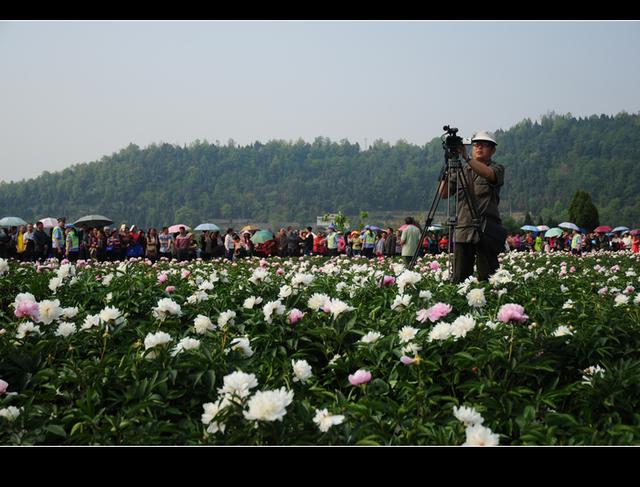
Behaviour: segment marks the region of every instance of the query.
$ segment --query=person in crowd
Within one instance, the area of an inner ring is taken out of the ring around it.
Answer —
[[[174,253],[174,237],[169,232],[168,226],[163,226],[161,234],[158,236],[159,246],[159,258],[165,258],[171,260]]]
[[[185,261],[189,259],[189,254],[192,240],[191,235],[186,232],[186,228],[183,226],[179,226],[179,234],[175,238],[175,246],[177,257],[179,261]]]
[[[402,249],[401,254],[406,266],[408,266],[412,259],[421,242],[420,243],[421,232],[416,223],[413,217],[409,216],[405,218],[406,227],[402,232],[400,241]]]
[[[154,227],[150,227],[147,233],[145,254],[147,258],[154,262],[158,259],[159,255],[159,237],[157,233],[157,229]]]
[[[389,227],[386,231],[386,237],[384,247],[384,255],[388,257],[392,257],[396,255],[396,236],[393,228]]]
[[[312,255],[313,251],[313,244],[315,236],[312,231],[312,227],[309,226],[305,228],[307,230],[303,240],[303,253],[306,257]]]
[[[232,260],[235,252],[235,248],[233,236],[234,232],[233,228],[228,228],[224,239],[225,255],[225,259]]]
[[[64,258],[66,246],[65,225],[66,223],[65,218],[61,217],[57,219],[58,225],[53,228],[51,236],[52,240],[52,248],[54,256],[60,260]]]
[[[374,254],[376,257],[380,257],[384,256],[384,252],[386,240],[386,232],[382,231],[381,232],[377,232],[376,239],[374,247]]]
[[[579,255],[581,254],[582,246],[582,237],[580,233],[576,230],[573,230],[570,247],[571,249],[571,253],[574,255]]]
[[[36,224],[36,229],[34,232],[34,251],[35,259],[42,262],[48,258],[50,248],[50,244],[49,237],[44,230],[44,224],[39,220]]]
[[[359,231],[352,231],[350,235],[351,242],[352,254],[355,256],[360,256],[362,252],[362,239]]]
[[[120,227],[119,233],[120,247],[120,253],[119,258],[121,261],[125,261],[128,254],[128,250],[130,241],[129,230],[127,225],[123,223]]]
[[[322,232],[319,230],[314,238],[313,250],[313,254],[321,256],[326,255],[326,240]]]
[[[362,235],[363,244],[362,251],[362,255],[370,259],[373,257],[375,244],[375,235],[373,231],[369,225],[366,225],[364,232]]]
[[[25,261],[26,244],[24,236],[26,232],[26,226],[20,225],[17,232],[16,237],[16,258],[20,261]]]

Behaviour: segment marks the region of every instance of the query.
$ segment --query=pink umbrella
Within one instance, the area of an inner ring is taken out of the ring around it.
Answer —
[[[400,226],[399,229],[401,231],[403,231],[410,225],[404,224]]]
[[[184,228],[188,231],[192,229],[187,225],[181,224],[177,224],[170,226],[168,229],[169,233],[179,233],[180,231],[180,227],[186,227]]]
[[[43,228],[52,228],[57,227],[58,223],[56,218],[48,217],[40,220],[39,221],[43,223]]]
[[[635,230],[631,230],[630,233],[631,235],[635,236],[640,234],[640,229],[633,229]]]

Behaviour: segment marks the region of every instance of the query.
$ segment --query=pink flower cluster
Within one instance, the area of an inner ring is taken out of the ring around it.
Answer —
[[[417,313],[419,314],[418,320],[422,322],[426,321],[427,317],[430,321],[435,322],[444,317],[448,315],[452,310],[451,305],[439,302],[426,310],[426,318],[425,317],[425,313],[422,313],[423,309]]]
[[[520,304],[509,303],[502,306],[499,311],[497,315],[497,319],[503,323],[507,323],[511,321],[519,322],[523,322],[527,320],[528,316],[524,313],[524,309]]]
[[[294,325],[302,319],[305,314],[298,309],[296,308],[295,308],[290,311],[288,318],[290,325]]]

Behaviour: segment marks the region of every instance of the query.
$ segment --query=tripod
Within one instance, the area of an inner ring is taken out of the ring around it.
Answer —
[[[445,162],[432,203],[425,220],[418,246],[409,265],[409,269],[414,267],[418,259],[422,243],[426,237],[443,194],[447,195],[447,204],[448,248],[449,258],[448,262],[449,280],[454,281],[455,257],[454,245],[455,231],[458,221],[458,204],[461,197],[468,207],[472,218],[472,226],[479,229],[481,220],[475,199],[469,188],[469,179],[460,159],[460,149],[463,140],[455,134],[459,129],[446,127],[442,128],[448,132],[442,136],[445,155]],[[453,199],[451,194],[453,190]]]

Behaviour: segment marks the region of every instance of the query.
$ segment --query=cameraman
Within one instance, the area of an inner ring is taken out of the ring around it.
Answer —
[[[494,163],[491,158],[495,154],[497,144],[493,133],[486,131],[479,131],[472,137],[472,157],[467,156],[466,147],[461,143],[458,148],[458,152],[468,164],[464,169],[469,185],[470,199],[475,202],[481,222],[485,218],[501,225],[501,220],[498,208],[500,189],[504,182],[504,166]],[[477,264],[479,281],[485,281],[498,269],[499,265],[497,257],[498,253],[480,245],[480,230],[473,225],[471,213],[460,185],[458,189],[457,220],[454,235],[455,248],[454,253],[455,263],[453,282],[460,283],[473,274],[474,263]],[[441,180],[439,191],[443,198],[448,198],[450,192],[455,191],[455,178],[451,178],[448,188],[443,173]]]

